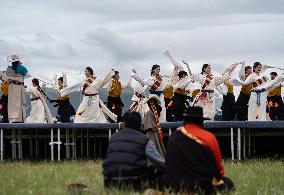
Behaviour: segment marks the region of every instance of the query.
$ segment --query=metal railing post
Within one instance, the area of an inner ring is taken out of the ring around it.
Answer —
[[[231,159],[234,160],[235,160],[234,153],[234,130],[235,129],[231,128],[230,139],[231,137]]]
[[[241,132],[239,127],[238,129],[238,151],[237,149],[238,153],[238,160],[241,160]]]
[[[3,161],[4,151],[4,145],[3,141],[4,143],[3,133],[3,129],[1,129],[0,136],[0,143],[1,141],[0,146],[0,156],[1,154],[0,160]]]
[[[58,161],[60,161],[60,148],[61,150],[60,146],[61,148],[60,144],[61,146],[60,135],[60,128],[58,128],[57,135],[57,144],[58,148],[57,146],[58,152]]]
[[[51,149],[51,161],[54,161],[54,132],[52,127],[51,132],[51,133],[50,144],[49,142]]]

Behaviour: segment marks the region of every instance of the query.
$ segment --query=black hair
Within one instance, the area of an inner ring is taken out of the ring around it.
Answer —
[[[126,128],[131,128],[136,130],[140,130],[141,128],[142,119],[140,114],[138,112],[132,111],[134,112],[126,112],[123,116],[122,118]]]
[[[37,78],[33,78],[35,79],[32,79],[32,83],[34,83],[38,88],[39,86],[39,80]]]
[[[114,78],[116,74],[120,73],[118,72],[120,71],[114,71],[115,75],[111,78]]]
[[[253,66],[253,72],[255,72],[256,67],[260,65],[261,66],[263,65],[259,62],[255,62]]]
[[[209,64],[203,64],[202,69],[201,75],[202,74],[204,73],[206,68],[210,66]]]
[[[245,68],[245,72],[246,71],[250,69],[252,69],[252,67],[250,66],[246,66]]]
[[[89,73],[90,71],[90,73],[93,77],[94,74],[93,69],[90,67],[86,67],[86,69]]]
[[[58,80],[62,82],[63,82],[63,77],[59,77]]]
[[[42,89],[39,84],[39,80],[37,78],[33,78],[35,79],[32,79],[32,81],[36,86],[38,91],[44,95],[48,100],[50,100],[43,90]]]
[[[151,77],[153,74],[155,69],[156,69],[160,67],[161,66],[156,64],[152,66],[151,71]]]
[[[183,76],[188,76],[187,72],[185,71],[181,71],[178,73],[178,77],[181,78]]]
[[[18,65],[21,65],[21,62],[19,61],[14,61],[16,62],[12,62],[12,69],[17,73],[16,69]]]
[[[153,112],[153,110],[151,106],[150,107],[151,100],[153,102],[157,110],[158,115],[160,118],[160,114],[162,110],[162,108],[159,104],[157,100],[152,98],[153,99],[150,99],[147,103],[151,111]]]
[[[271,72],[270,75],[277,76],[278,75],[277,72]]]

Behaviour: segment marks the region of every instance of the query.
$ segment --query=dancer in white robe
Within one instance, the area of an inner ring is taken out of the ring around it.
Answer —
[[[112,70],[106,75],[104,79],[101,79],[94,77],[93,68],[92,70],[89,66],[85,69],[85,73],[86,79],[82,82],[81,82],[76,85],[64,88],[62,91],[60,91],[61,96],[64,96],[74,91],[78,91],[81,88],[83,88],[82,94],[83,96],[82,102],[77,110],[75,117],[74,123],[106,123],[107,121],[106,117],[105,117],[104,113],[109,116],[112,120],[117,121],[117,116],[110,111],[99,98],[99,90],[105,86],[112,78],[115,74],[113,70]]]
[[[210,118],[210,120],[214,120],[215,114],[216,114],[215,99],[216,98],[215,91],[215,87],[221,84],[230,79],[232,73],[239,63],[235,63],[237,64],[233,64],[227,68],[221,77],[213,76],[211,72],[211,67],[208,63],[203,65],[201,74],[192,74],[191,79],[195,80],[201,84],[201,88],[199,92],[194,99],[192,103],[192,106],[199,106],[203,108],[204,116],[206,118]]]
[[[34,79],[33,78],[32,83],[33,86],[27,89],[26,92],[31,94],[31,109],[30,116],[27,117],[26,122],[27,123],[45,123],[45,122],[49,123],[53,123],[52,115],[51,114],[49,109],[47,105],[44,97],[45,95],[42,89],[39,85],[39,81],[38,79]]]
[[[248,121],[265,121],[269,120],[269,117],[266,112],[267,101],[267,97],[268,91],[272,90],[274,88],[283,81],[283,74],[278,77],[274,80],[270,80],[264,75],[264,71],[266,67],[268,66],[264,67],[259,62],[255,62],[253,68],[253,73],[246,78],[246,80],[242,81],[237,79],[233,82],[238,81],[234,84],[240,83],[241,86],[245,85],[252,84],[252,91],[250,96],[248,112]]]
[[[149,94],[153,94],[158,96],[161,102],[162,112],[161,110],[160,117],[160,122],[166,122],[166,111],[164,99],[163,91],[169,84],[170,80],[171,79],[160,75],[160,66],[156,64],[157,65],[153,65],[151,71],[151,76],[143,80],[137,73],[136,70],[133,70],[133,72],[131,75],[135,80],[139,82],[143,85],[147,86],[147,93]]]

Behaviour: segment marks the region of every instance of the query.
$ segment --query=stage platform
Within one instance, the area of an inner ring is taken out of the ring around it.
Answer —
[[[59,161],[65,159],[89,159],[104,158],[107,148],[108,140],[113,134],[121,129],[123,125],[122,123],[85,124],[62,123],[46,124],[8,124],[0,123],[0,157],[1,161],[8,160],[44,160]],[[240,160],[256,156],[271,155],[277,155],[279,156],[284,154],[284,121],[256,122],[226,121],[216,121],[214,122],[208,122],[204,124],[204,128],[215,134],[220,144],[220,147],[223,155],[229,157],[233,160]],[[178,127],[183,123],[170,122],[161,124],[165,136],[164,141],[166,146],[169,136]]]

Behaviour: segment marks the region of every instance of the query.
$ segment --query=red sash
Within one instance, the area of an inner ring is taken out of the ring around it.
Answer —
[[[159,74],[156,78],[155,82],[154,83],[150,88],[150,90],[154,91],[158,88],[159,88],[162,82],[162,78]]]
[[[157,109],[153,101],[150,100],[150,106],[153,112],[157,128],[158,133],[159,133],[160,140],[162,141],[163,139],[163,134],[160,124],[158,113]]]
[[[268,81],[268,78],[264,76],[260,79],[258,79],[252,83],[253,88],[257,87],[261,85],[267,81]]]
[[[86,89],[87,88],[95,81],[91,78],[87,78],[89,79],[86,79],[85,84],[84,82],[82,94],[84,94]],[[95,78],[94,77],[94,79],[95,79]]]
[[[200,91],[196,96],[194,100],[193,105],[199,101],[203,99],[206,99],[207,97],[207,92],[209,91],[205,90],[204,90],[211,82],[213,78],[213,76],[211,75],[206,75],[202,85],[202,87]]]

